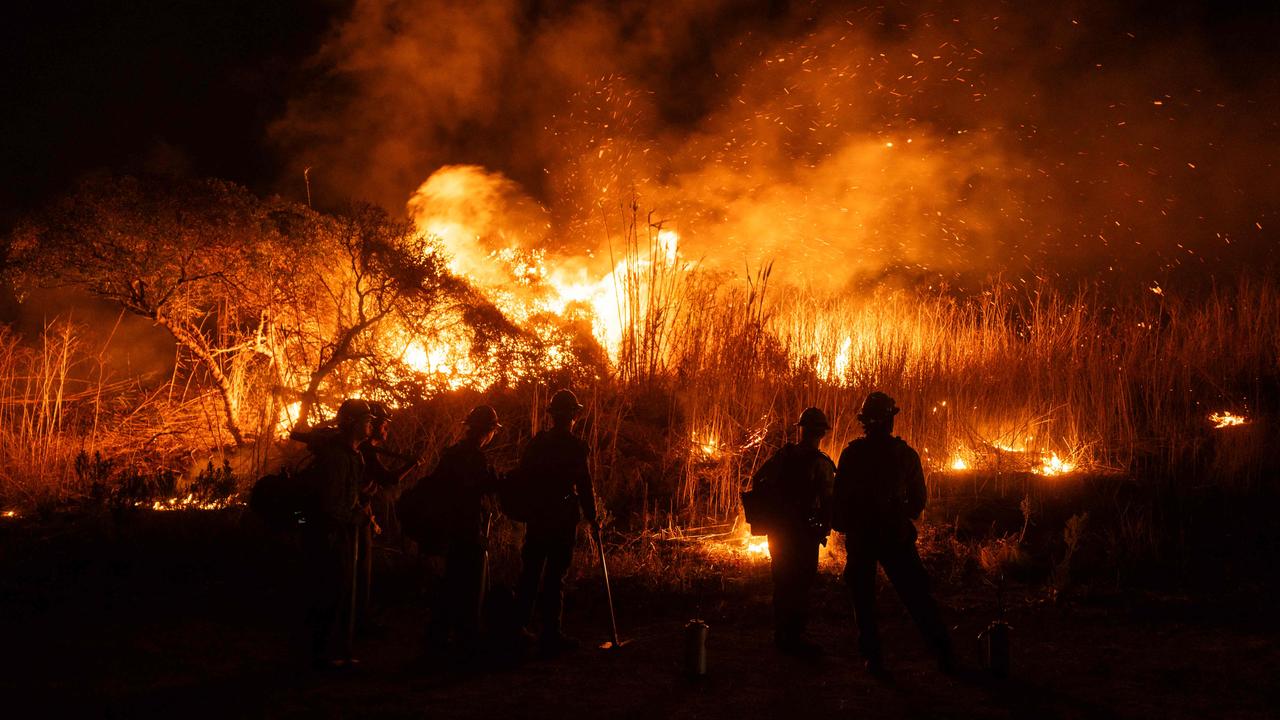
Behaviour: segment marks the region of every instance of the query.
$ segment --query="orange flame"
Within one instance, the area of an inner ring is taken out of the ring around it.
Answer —
[[[1060,458],[1056,452],[1052,452],[1042,456],[1042,461],[1039,467],[1033,470],[1037,474],[1047,477],[1068,474],[1075,470],[1076,465]]]
[[[156,500],[149,503],[145,502],[134,503],[136,507],[143,507],[158,511],[195,510],[221,510],[239,504],[235,499],[230,497],[212,500],[199,500],[190,492],[184,497],[173,497],[161,500]]]
[[[1248,424],[1248,418],[1224,411],[1211,414],[1208,419],[1214,423],[1215,428],[1222,428],[1240,426]]]

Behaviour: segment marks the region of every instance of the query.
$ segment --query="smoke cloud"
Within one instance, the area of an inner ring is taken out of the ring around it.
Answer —
[[[608,230],[633,199],[680,234],[682,253],[736,271],[773,261],[777,278],[823,290],[895,274],[960,282],[988,277],[1093,276],[1151,279],[1227,272],[1266,256],[1275,221],[1278,87],[1267,56],[1252,71],[1195,12],[1152,17],[1094,2],[1030,9],[1024,4],[939,2],[875,6],[833,3],[744,3],[721,0],[602,3],[566,2],[358,0],[314,61],[322,81],[295,99],[271,133],[300,176],[307,166],[322,203],[361,197],[408,211],[423,223],[467,228],[453,246],[478,238],[485,253],[513,245],[607,267]]]

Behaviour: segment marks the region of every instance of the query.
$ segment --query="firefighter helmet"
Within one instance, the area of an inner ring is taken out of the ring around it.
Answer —
[[[372,411],[369,403],[363,399],[355,398],[349,398],[342,402],[337,413],[336,420],[339,427],[344,429],[372,417]]]
[[[480,405],[471,410],[464,421],[464,424],[471,428],[485,431],[502,427],[499,422],[497,413],[490,405]]]
[[[830,429],[831,426],[825,414],[818,407],[809,407],[802,412],[796,426],[826,429]]]
[[[556,392],[551,399],[547,407],[547,412],[552,415],[577,415],[583,408],[576,396],[570,389],[561,389]]]
[[[900,411],[893,398],[883,392],[877,391],[869,394],[866,399],[858,416],[858,420],[864,424],[869,423],[883,422],[893,418]]]

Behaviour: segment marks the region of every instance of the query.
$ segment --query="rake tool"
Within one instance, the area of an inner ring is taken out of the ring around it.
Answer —
[[[612,635],[612,640],[601,645],[599,649],[619,649],[629,641],[622,641],[619,636],[613,599],[604,546],[602,541],[600,527],[593,525],[593,537],[598,553],[602,570],[610,616]]]

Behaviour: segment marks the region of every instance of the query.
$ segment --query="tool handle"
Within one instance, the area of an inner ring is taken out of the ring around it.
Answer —
[[[612,635],[614,647],[620,647],[621,643],[617,627],[616,616],[607,565],[607,562],[602,539],[599,527],[593,525],[595,542],[598,552],[605,584],[606,593],[610,614]]]

